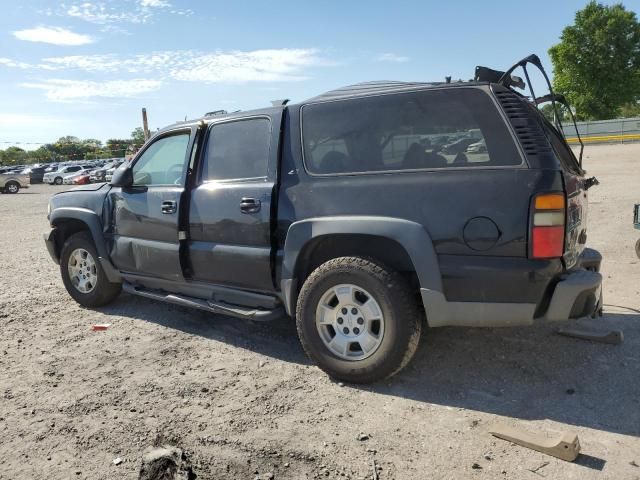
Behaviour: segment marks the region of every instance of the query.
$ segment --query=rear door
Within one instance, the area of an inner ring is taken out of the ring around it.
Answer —
[[[193,280],[258,291],[274,291],[271,268],[272,232],[271,218],[273,191],[275,186],[281,111],[273,114],[249,117],[216,123],[208,127],[204,140],[204,146],[198,167],[196,184],[191,193],[189,223],[190,231],[189,254]]]
[[[186,128],[175,130],[162,135],[149,144],[137,158],[132,166],[134,182],[133,186],[125,188],[113,187],[109,193],[110,199],[113,239],[111,257],[114,263],[121,271],[172,280],[179,280],[183,278],[179,252],[178,223],[180,203],[184,189],[187,168],[195,130]]]

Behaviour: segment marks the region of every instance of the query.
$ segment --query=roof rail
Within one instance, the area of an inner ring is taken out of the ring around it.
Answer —
[[[228,112],[226,110],[220,109],[222,110],[217,110],[205,113],[204,117],[217,116],[222,115],[226,115]]]

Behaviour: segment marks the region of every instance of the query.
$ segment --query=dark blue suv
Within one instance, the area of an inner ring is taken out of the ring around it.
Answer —
[[[55,195],[50,201],[48,249],[59,266],[68,293],[83,306],[100,306],[112,301],[121,291],[235,317],[266,321],[286,314],[296,319],[299,337],[308,355],[331,376],[354,382],[370,382],[393,375],[411,360],[424,327],[457,326],[516,326],[595,315],[601,306],[600,254],[586,247],[587,189],[592,185],[561,133],[537,108],[539,102],[518,93],[518,77],[485,68],[475,81],[450,83],[367,83],[339,89],[299,103],[229,114],[218,112],[198,120],[172,125],[154,134],[134,159],[117,169],[110,184],[89,185]],[[561,98],[551,93],[545,98],[555,104]]]

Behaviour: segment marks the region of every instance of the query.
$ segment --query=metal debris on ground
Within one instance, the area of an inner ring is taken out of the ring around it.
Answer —
[[[489,433],[497,437],[528,448],[568,461],[574,461],[577,457],[580,451],[580,445],[578,437],[575,433],[564,433],[558,434],[551,438],[541,435],[532,433],[516,428],[505,425],[500,425],[493,428]]]
[[[120,457],[113,459],[113,464],[116,465],[116,466],[121,464],[122,463],[122,459]]]
[[[561,328],[556,331],[557,334],[585,340],[588,340],[603,343],[618,345],[622,343],[624,339],[623,332],[618,330],[614,330],[605,332],[592,331],[588,330],[573,328]]]
[[[103,331],[108,329],[111,325],[109,322],[109,324],[105,323],[106,324],[95,324],[92,326],[92,330],[95,331]]]
[[[373,480],[378,480],[379,478],[377,469],[376,460],[374,459],[373,458],[371,462],[372,466],[373,474],[372,476]]]

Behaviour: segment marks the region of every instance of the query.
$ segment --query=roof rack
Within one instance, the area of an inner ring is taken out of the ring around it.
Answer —
[[[226,115],[228,112],[226,110],[222,109],[221,110],[217,110],[205,113],[204,117],[208,117],[215,116]]]

